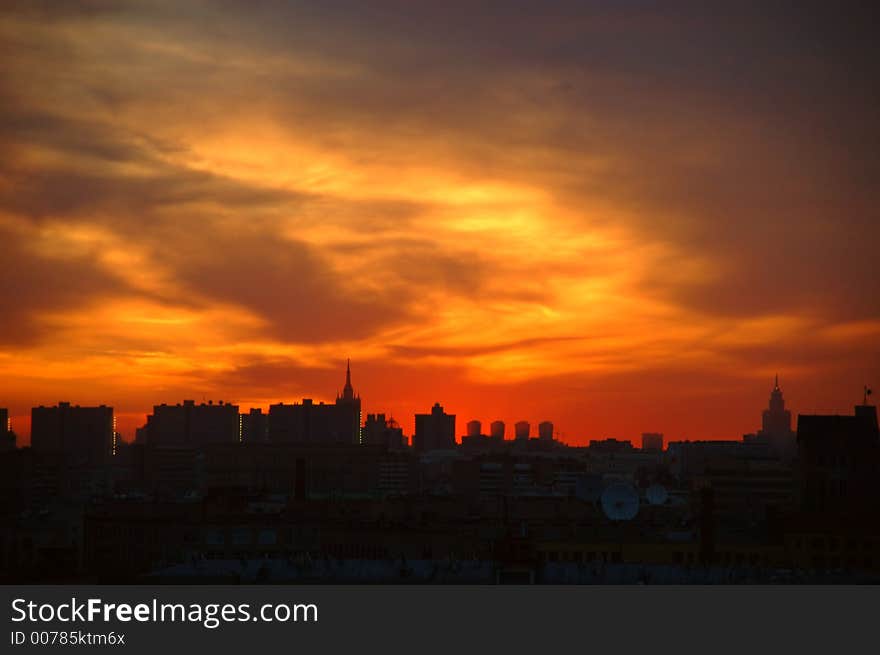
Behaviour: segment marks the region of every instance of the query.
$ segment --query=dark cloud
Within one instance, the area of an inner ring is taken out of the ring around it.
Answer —
[[[125,285],[95,264],[94,253],[59,258],[42,256],[29,247],[27,238],[0,223],[0,241],[2,248],[0,255],[0,296],[3,300],[3,317],[0,321],[0,345],[24,346],[43,341],[56,341],[62,337],[52,332],[43,319],[46,313],[73,310],[83,311],[127,290]]]
[[[454,358],[478,356],[527,349],[538,348],[542,346],[568,342],[586,340],[588,337],[578,336],[568,337],[549,337],[543,338],[539,337],[493,344],[469,346],[433,346],[419,347],[396,345],[391,345],[390,349],[392,353],[403,360],[409,360],[430,357],[449,357]]]
[[[359,338],[404,316],[406,307],[389,297],[360,291],[358,285],[334,272],[330,263],[305,242],[279,238],[275,222],[247,221],[265,209],[282,208],[292,214],[325,211],[331,221],[350,219],[353,212],[365,212],[362,228],[368,230],[379,220],[392,220],[413,210],[402,203],[333,203],[319,197],[246,184],[232,179],[167,163],[148,140],[134,140],[111,125],[41,113],[26,116],[7,110],[8,120],[0,130],[0,140],[12,148],[41,147],[61,155],[57,164],[36,166],[20,165],[13,159],[0,163],[0,174],[7,184],[0,192],[0,207],[22,217],[100,224],[148,253],[153,263],[164,267],[174,275],[179,289],[172,295],[151,295],[152,299],[191,307],[217,301],[247,308],[268,322],[270,336],[284,340],[313,342],[341,338]],[[20,249],[12,253],[20,273],[31,269],[43,292],[29,295],[20,311],[61,310],[69,305],[64,299],[71,284],[64,276],[83,264],[84,289],[91,289],[95,301],[123,286],[111,276],[79,262],[56,264],[50,272],[45,262],[32,260]],[[214,218],[212,208],[235,212],[235,228],[230,228]],[[24,318],[20,330],[37,338],[32,319]],[[435,264],[453,274],[453,267],[438,254]],[[121,162],[140,166],[135,173],[114,166]],[[15,298],[28,294],[29,285],[19,286]],[[54,293],[52,281],[65,281]],[[430,266],[430,257],[421,263]]]
[[[199,240],[176,239],[166,250],[161,248],[156,254],[160,261],[173,266],[182,286],[200,295],[246,307],[270,322],[270,331],[279,339],[300,342],[316,342],[364,338],[380,327],[399,321],[404,317],[406,308],[379,294],[366,292],[337,272],[308,244],[262,233],[213,233],[210,224]]]
[[[297,401],[304,397],[310,397],[319,392],[322,398],[329,398],[344,385],[345,364],[344,353],[340,353],[339,367],[335,369],[322,368],[305,365],[291,358],[252,357],[249,361],[219,375],[205,375],[204,383],[207,388],[231,392],[241,397],[269,399],[273,401]]]
[[[710,280],[688,280],[669,298],[710,314],[749,316],[788,310],[828,311],[843,318],[878,316],[880,306],[868,299],[880,296],[872,242],[864,237],[877,220],[880,130],[876,121],[876,49],[862,9],[733,7],[709,10],[696,3],[669,9],[647,7],[591,8],[575,2],[539,8],[529,3],[477,10],[470,7],[414,8],[396,3],[288,8],[268,2],[250,17],[241,36],[270,50],[297,38],[292,58],[303,50],[362,67],[358,74],[328,79],[293,79],[272,94],[280,114],[324,129],[343,124],[381,132],[394,152],[395,141],[434,135],[459,154],[464,171],[541,180],[574,207],[602,198],[632,210],[633,225],[646,241],[661,240],[716,264],[723,274]],[[655,269],[651,285],[662,288],[665,271]]]
[[[11,103],[0,110],[0,142],[8,152],[23,152],[36,147],[53,155],[49,163],[34,164],[11,157],[0,162],[0,178],[6,181],[6,190],[0,192],[0,206],[19,215],[33,218],[62,217],[96,221],[108,216],[123,232],[129,222],[139,225],[150,215],[167,206],[198,203],[254,209],[267,205],[294,203],[302,198],[298,194],[246,184],[220,176],[171,164],[162,155],[170,146],[136,134],[128,133],[109,123],[64,116],[45,110],[28,111]]]

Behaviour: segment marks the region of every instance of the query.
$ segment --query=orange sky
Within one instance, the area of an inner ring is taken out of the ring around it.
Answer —
[[[62,3],[46,13],[29,3],[9,3],[0,15],[0,241],[4,244],[0,273],[0,406],[10,406],[14,429],[25,434],[32,404],[113,404],[126,438],[154,403],[206,398],[235,401],[244,409],[308,397],[331,400],[342,383],[345,357],[352,357],[354,381],[367,411],[392,413],[410,433],[413,415],[439,401],[458,416],[460,434],[467,420],[553,420],[567,442],[661,430],[670,438],[738,437],[757,428],[776,372],[794,412],[850,411],[865,384],[879,379],[880,296],[876,250],[878,126],[873,41],[857,17],[758,14],[624,9],[598,11],[560,3],[552,12],[515,2],[476,12],[466,4],[416,10],[408,3],[205,4],[168,2]]]

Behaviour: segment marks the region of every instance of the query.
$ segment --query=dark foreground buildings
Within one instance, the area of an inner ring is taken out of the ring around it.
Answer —
[[[361,399],[352,389],[350,363],[346,367],[345,385],[333,404],[315,403],[310,399],[305,399],[300,403],[289,404],[279,403],[270,406],[268,418],[268,441],[274,443],[361,444],[363,437],[362,432]]]
[[[144,427],[139,430],[135,441],[151,446],[164,447],[200,447],[215,443],[236,443],[241,441],[241,420],[238,406],[221,401],[196,404],[193,400],[186,400],[175,405],[164,404],[155,406]]]
[[[93,407],[72,406],[66,402],[60,402],[57,406],[33,408],[31,414],[31,447],[34,451],[42,453],[62,453],[68,456],[81,458],[94,465],[101,465],[107,463],[114,452],[116,444],[115,422],[113,409],[107,406]]]
[[[852,416],[831,416],[801,415],[798,420],[797,441],[800,455],[798,467],[803,495],[802,501],[805,511],[833,513],[839,516],[850,516],[880,508],[880,445],[876,407],[869,405],[859,405]]]
[[[455,448],[455,415],[447,414],[439,403],[435,403],[429,414],[415,414],[415,432],[413,438],[413,445],[416,451],[422,452],[433,450],[447,450]]]
[[[430,414],[418,415],[412,448],[395,422],[378,413],[354,423],[361,405],[351,386],[350,371],[335,404],[272,405],[276,412],[242,414],[228,402],[157,406],[135,442],[107,449],[106,410],[82,413],[71,407],[37,408],[43,422],[37,445],[0,454],[0,575],[3,581],[337,582],[458,583],[536,582],[540,583],[847,582],[880,581],[880,516],[876,480],[879,456],[876,408],[861,404],[851,416],[800,416],[796,434],[786,435],[786,412],[777,383],[761,431],[740,441],[669,442],[648,435],[640,449],[621,439],[594,439],[588,447],[569,447],[553,439],[552,427],[539,428],[537,439],[520,423],[508,439],[497,421],[486,436],[474,421],[456,444],[455,417],[436,404]],[[638,507],[633,517],[615,518],[603,500],[607,489],[629,489]],[[789,435],[797,446],[793,454],[787,451]],[[82,454],[70,444],[86,444]]]

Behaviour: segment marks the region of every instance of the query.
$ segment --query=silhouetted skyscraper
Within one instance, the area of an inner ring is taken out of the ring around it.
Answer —
[[[641,444],[642,450],[659,451],[663,451],[664,437],[663,433],[642,433],[642,440]]]
[[[538,428],[539,434],[539,438],[542,440],[549,441],[553,440],[553,436],[554,428],[553,423],[549,421],[544,421],[539,424]]]
[[[774,387],[771,392],[768,409],[764,410],[762,414],[762,428],[757,435],[759,439],[765,440],[777,455],[786,459],[792,459],[796,452],[796,437],[791,428],[791,412],[785,409],[785,404],[777,375],[774,382]]]
[[[865,508],[880,509],[880,488],[877,483],[880,472],[880,436],[875,405],[858,405],[853,416],[827,415],[799,415],[797,428],[798,464],[803,508],[810,511],[824,511],[851,514]]]
[[[337,412],[337,419],[343,427],[343,433],[348,433],[349,437],[341,439],[346,443],[363,443],[361,403],[360,397],[354,393],[351,381],[350,358],[346,367],[346,379],[342,394],[337,396],[336,405],[339,408]]]
[[[357,444],[362,442],[361,413],[361,399],[354,392],[351,382],[350,363],[346,369],[346,377],[343,391],[336,396],[335,404],[315,403],[310,399],[303,399],[302,403],[285,404],[281,403],[271,405],[269,409],[268,421],[269,441],[275,443],[313,443],[336,444]]]
[[[11,430],[11,426],[8,409],[4,408],[0,408],[0,451],[14,450],[16,446],[15,437]]]
[[[515,424],[515,440],[528,440],[530,436],[530,426],[529,422],[525,421],[520,421]]]
[[[115,442],[115,421],[113,409],[107,406],[91,407],[72,406],[67,402],[61,402],[56,406],[31,408],[31,447],[36,452],[54,452],[80,456],[93,465],[105,464],[113,454]]]
[[[413,447],[420,452],[442,449],[451,449],[455,447],[455,415],[446,414],[439,403],[435,403],[430,414],[415,414],[415,433],[413,439]]]
[[[363,443],[369,445],[379,445],[394,449],[398,449],[403,447],[405,443],[403,432],[399,425],[393,419],[387,420],[385,414],[381,413],[379,414],[368,414],[363,433]]]
[[[154,406],[152,414],[147,417],[147,424],[139,434],[147,444],[159,446],[181,446],[200,447],[208,444],[221,443],[235,443],[240,441],[241,424],[238,406],[221,401],[216,404],[212,402],[197,404],[192,400],[186,400],[181,404],[171,405],[163,404]]]
[[[499,420],[493,421],[490,425],[490,435],[493,439],[500,440],[504,440],[505,430],[505,422]]]
[[[253,408],[246,414],[242,413],[240,416],[241,426],[241,441],[244,443],[265,443],[268,439],[268,415],[264,413],[261,408]]]

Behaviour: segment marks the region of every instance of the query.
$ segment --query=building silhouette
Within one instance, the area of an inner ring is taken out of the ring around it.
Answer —
[[[387,419],[384,413],[377,414],[368,414],[363,430],[363,444],[368,445],[384,446],[390,449],[400,449],[406,447],[406,439],[403,434],[403,430],[394,419]]]
[[[241,439],[241,423],[238,406],[221,401],[196,404],[193,400],[186,400],[174,405],[163,404],[154,406],[152,414],[147,417],[146,425],[139,431],[138,439],[141,443],[156,446],[198,447],[213,443],[238,443]]]
[[[778,457],[770,446],[772,435],[784,435],[789,418],[777,380],[760,432],[740,441],[673,441],[663,450],[663,434],[643,433],[641,449],[622,439],[592,439],[587,446],[569,446],[553,438],[553,423],[540,423],[537,439],[529,439],[529,423],[516,423],[515,439],[504,441],[504,423],[495,420],[485,435],[480,421],[471,421],[457,444],[455,418],[437,402],[427,414],[417,414],[412,449],[398,424],[384,414],[371,414],[359,425],[360,400],[353,390],[348,364],[344,386],[333,403],[279,404],[241,414],[237,405],[213,402],[155,406],[134,444],[119,444],[112,458],[112,408],[34,407],[34,447],[0,451],[0,581],[204,582],[207,574],[229,582],[496,582],[503,578],[543,583],[745,582],[880,581],[880,445],[876,409],[864,401],[851,416],[800,416],[795,461]],[[630,485],[638,498],[639,512],[626,522],[611,520],[601,498],[613,484]]]
[[[539,439],[546,441],[552,441],[554,432],[554,426],[552,422],[548,421],[544,421],[538,424]]]
[[[240,414],[241,428],[241,441],[244,443],[262,443],[268,441],[269,436],[268,431],[268,415],[263,412],[261,408],[253,408],[247,413]]]
[[[439,403],[435,403],[430,414],[415,414],[415,432],[413,438],[413,445],[416,451],[423,452],[427,451],[453,449],[455,445],[455,415],[446,414]]]
[[[346,376],[344,388],[337,396],[334,404],[315,403],[310,399],[303,399],[302,403],[285,404],[281,403],[270,405],[268,417],[268,438],[271,443],[313,443],[336,444],[360,444],[364,440],[361,425],[361,398],[354,393],[351,381],[350,361],[346,368]]]
[[[785,408],[785,404],[777,375],[770,396],[768,408],[762,412],[762,428],[757,434],[758,439],[767,442],[770,448],[776,455],[785,459],[793,459],[797,451],[796,435],[791,426],[791,412]]]
[[[48,407],[40,406],[31,409],[31,448],[38,453],[63,453],[67,455],[74,455],[93,465],[105,464],[114,453],[116,433],[113,408],[107,406],[89,407],[73,406],[68,402],[59,402],[57,406]]]
[[[506,443],[504,439],[505,429],[505,425],[503,421],[498,420],[491,422],[490,427],[489,434],[484,434],[482,430],[482,425],[480,421],[476,420],[472,420],[467,423],[466,434],[462,436],[460,445],[464,451],[473,454],[477,452],[496,452],[504,448]]]
[[[641,446],[643,450],[658,451],[663,451],[664,443],[664,435],[661,433],[643,433],[642,436]]]
[[[856,405],[854,415],[799,415],[797,430],[798,462],[803,508],[808,511],[847,514],[880,509],[880,436],[875,405]]]
[[[346,432],[350,431],[350,438],[343,438],[346,443],[362,443],[363,439],[362,428],[362,424],[361,401],[360,396],[355,394],[352,385],[351,381],[350,358],[346,365],[346,378],[342,393],[337,395],[336,402],[337,414],[339,421],[348,425]]]
[[[15,450],[16,446],[16,441],[14,433],[12,432],[8,409],[4,408],[0,408],[0,451],[6,451]]]
[[[614,438],[608,438],[599,440],[590,440],[589,445],[590,452],[614,453],[631,452],[635,450],[634,449],[632,442],[628,440],[621,440]]]

